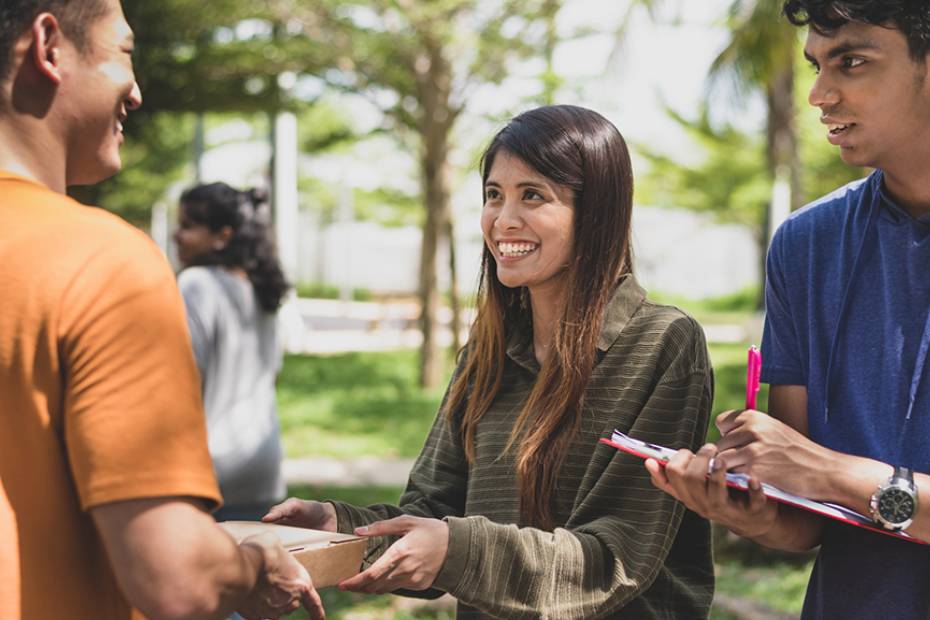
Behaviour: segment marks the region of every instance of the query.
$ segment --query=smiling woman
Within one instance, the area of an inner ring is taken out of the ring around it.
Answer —
[[[507,152],[503,152],[496,159],[485,182],[485,204],[481,221],[487,247],[494,256],[497,266],[497,276],[504,285],[510,287],[532,287],[541,295],[544,288],[560,290],[564,285],[564,278],[573,251],[572,242],[573,197],[570,188],[553,183]]]
[[[426,596],[447,592],[457,597],[459,618],[702,618],[708,615],[713,585],[709,524],[654,487],[641,461],[598,443],[616,428],[642,439],[695,449],[704,439],[712,397],[711,372],[702,330],[682,311],[649,302],[633,277],[631,247],[632,173],[626,145],[618,130],[598,113],[574,106],[549,106],[518,115],[494,137],[483,158],[484,204],[482,227],[485,241],[477,317],[443,404],[412,472],[399,506],[289,500],[274,508],[264,520],[372,536],[365,572],[341,584],[344,589]]]

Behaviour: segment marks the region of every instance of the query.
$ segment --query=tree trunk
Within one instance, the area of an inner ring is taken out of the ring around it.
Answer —
[[[785,167],[789,170],[792,211],[800,207],[802,198],[800,188],[800,166],[795,118],[794,89],[795,80],[793,59],[787,59],[783,66],[766,89],[768,111],[767,134],[768,158],[769,167],[773,180],[779,167]]]
[[[434,151],[440,146],[438,140],[431,149],[427,140],[422,163],[426,213],[423,230],[420,269],[420,286],[419,295],[421,307],[420,326],[423,338],[421,348],[420,385],[425,388],[434,388],[440,383],[442,372],[442,360],[438,344],[435,337],[438,310],[440,301],[437,280],[436,259],[438,243],[445,219],[445,205],[448,200],[448,189],[445,180],[445,156],[438,158]]]
[[[800,166],[795,118],[794,91],[795,78],[793,57],[788,57],[766,88],[766,97],[768,110],[767,129],[767,156],[770,174],[773,185],[773,197],[763,216],[762,228],[763,232],[759,244],[761,257],[760,264],[760,282],[765,282],[765,258],[771,236],[783,219],[781,216],[771,217],[772,210],[777,208],[778,195],[785,190],[785,180],[787,180],[788,202],[791,211],[797,209],[801,204],[802,198],[800,188]],[[762,309],[764,305],[764,295],[760,292],[758,307]],[[788,50],[793,54],[793,47]]]
[[[420,384],[425,388],[433,388],[439,385],[443,374],[443,361],[436,338],[437,314],[440,300],[437,284],[436,258],[438,242],[445,230],[450,211],[449,203],[450,191],[448,158],[450,133],[458,113],[450,105],[452,82],[452,66],[444,57],[442,47],[433,41],[426,40],[423,54],[416,62],[418,101],[420,105],[419,130],[421,141],[421,164],[423,191],[426,211],[423,233],[420,268],[420,286],[419,295],[421,307],[420,324],[423,337],[421,348]]]

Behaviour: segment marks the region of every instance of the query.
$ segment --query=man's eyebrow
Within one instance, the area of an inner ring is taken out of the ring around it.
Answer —
[[[827,60],[831,60],[849,53],[861,51],[874,51],[882,49],[880,45],[869,39],[857,40],[844,41],[829,49],[826,55]],[[803,53],[805,58],[811,63],[816,65],[819,62],[805,49]]]

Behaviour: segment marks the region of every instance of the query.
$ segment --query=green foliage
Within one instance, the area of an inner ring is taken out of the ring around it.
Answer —
[[[688,163],[644,145],[637,145],[637,150],[650,164],[649,170],[638,179],[637,196],[638,202],[657,206],[685,208],[714,215],[719,221],[744,225],[761,241],[766,224],[767,208],[771,193],[771,178],[767,163],[764,133],[747,133],[729,124],[716,124],[711,121],[709,111],[705,105],[696,119],[689,119],[668,108],[668,113],[691,140],[699,152],[696,163]],[[857,178],[861,178],[867,171],[849,166],[840,159],[837,149],[826,141],[824,125],[819,123],[819,112],[806,104],[806,94],[813,81],[813,71],[798,68],[797,106],[804,111],[797,118],[801,167],[801,204],[810,202]]]
[[[744,96],[750,92],[760,89],[764,91],[774,84],[780,72],[793,63],[798,55],[798,30],[781,16],[781,3],[768,0],[732,0],[726,22],[730,37],[724,49],[719,53],[710,70],[711,86],[715,86],[720,81],[728,81],[732,89]]]
[[[125,127],[127,140],[123,148],[124,172],[100,187],[75,189],[77,199],[104,206],[138,225],[147,226],[151,206],[162,196],[165,188],[180,178],[191,159],[193,135],[193,112],[233,112],[247,116],[286,108],[307,109],[308,104],[294,100],[288,91],[279,87],[278,76],[286,71],[301,74],[319,72],[323,60],[322,51],[309,38],[280,27],[265,5],[241,0],[212,0],[206,3],[192,0],[123,0],[123,8],[136,34],[135,71],[143,93],[143,108],[130,114]],[[301,143],[308,148],[327,148],[353,138],[347,120],[325,110],[310,108]]]
[[[427,3],[408,0],[321,0],[310,4],[294,0],[269,0],[274,14],[291,16],[323,52],[325,69],[319,73],[331,86],[367,96],[378,103],[395,128],[404,128],[421,135],[431,123],[450,128],[466,104],[468,94],[480,83],[499,83],[507,76],[510,61],[538,52],[546,37],[535,25],[558,4],[552,0],[497,0],[491,3],[472,0],[433,0]]]
[[[375,222],[385,226],[421,225],[424,216],[422,206],[418,196],[388,187],[381,187],[374,189],[352,188],[352,217],[356,220]],[[304,176],[298,181],[301,207],[319,213],[321,227],[331,224],[336,220],[340,202],[343,198],[340,194],[341,188],[316,177]]]
[[[355,190],[354,195],[355,214],[357,218],[378,223],[385,226],[423,225],[424,215],[419,196],[388,187],[380,187],[372,190],[359,189]]]
[[[191,111],[271,111],[296,104],[286,91],[278,86],[278,75],[287,72],[299,74],[317,73],[324,64],[324,52],[309,38],[279,25],[284,23],[264,4],[243,0],[213,0],[206,2],[191,0],[124,0],[123,5],[127,18],[136,31],[136,71],[147,100],[146,107],[152,110]]]
[[[709,71],[708,102],[714,89],[726,84],[745,101],[750,93],[757,92],[767,95],[769,126],[766,131],[748,134],[725,123],[716,126],[709,122],[708,103],[696,118],[686,118],[669,110],[669,114],[685,131],[704,155],[695,166],[641,146],[640,150],[653,167],[642,181],[641,202],[665,206],[676,206],[713,213],[722,221],[747,225],[761,242],[764,238],[766,211],[771,192],[772,165],[776,147],[771,143],[773,124],[795,122],[800,162],[800,196],[795,199],[796,205],[807,203],[864,174],[864,170],[848,167],[824,138],[824,128],[818,123],[819,112],[810,109],[805,97],[814,77],[800,54],[799,38],[802,31],[789,24],[780,13],[781,3],[755,0],[733,0],[726,21],[730,36],[728,43],[718,55]],[[795,89],[794,109],[801,111],[794,120],[780,117],[789,111],[776,109],[772,89],[784,87],[785,78]],[[652,10],[664,3],[659,0],[636,0]]]
[[[759,136],[744,133],[731,125],[713,126],[706,105],[696,120],[690,120],[668,108],[667,113],[685,132],[702,153],[697,163],[690,165],[643,145],[637,145],[638,152],[650,162],[649,170],[640,177],[637,190],[638,202],[657,206],[685,208],[714,215],[719,221],[744,225],[751,230],[757,239],[761,239],[770,191],[763,139]]]
[[[322,98],[303,110],[299,117],[298,132],[298,141],[301,151],[307,153],[315,153],[323,151],[337,150],[353,144],[362,137],[358,134],[353,126],[353,122],[347,113],[325,98]]]

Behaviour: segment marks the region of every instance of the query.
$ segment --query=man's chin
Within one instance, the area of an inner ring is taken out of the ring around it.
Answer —
[[[873,168],[878,167],[875,158],[875,154],[861,146],[840,147],[839,154],[843,162],[850,166],[865,168]]]
[[[111,178],[117,174],[121,168],[121,162],[118,158],[115,162],[102,163],[92,169],[83,169],[69,172],[67,176],[66,182],[69,187],[74,186],[86,186],[95,185]]]

